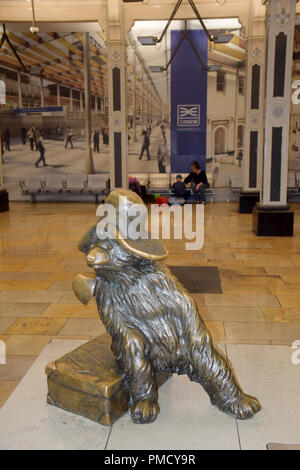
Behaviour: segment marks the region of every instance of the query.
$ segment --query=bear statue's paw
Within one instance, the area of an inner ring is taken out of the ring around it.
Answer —
[[[140,424],[151,423],[155,421],[160,411],[159,406],[157,402],[150,399],[141,400],[133,404],[130,409],[130,414],[134,422]]]
[[[241,394],[239,398],[230,405],[229,409],[223,410],[228,412],[237,418],[243,420],[251,418],[255,414],[261,410],[261,405],[259,401],[254,397],[245,394]]]

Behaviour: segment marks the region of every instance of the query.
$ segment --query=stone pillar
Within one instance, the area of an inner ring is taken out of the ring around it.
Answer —
[[[144,124],[144,114],[145,110],[144,103],[144,73],[143,66],[141,66],[141,98],[140,96],[141,102],[141,124],[143,130]]]
[[[90,54],[89,33],[84,33],[84,74],[85,96],[85,117],[86,139],[87,147],[85,163],[85,170],[86,174],[91,174],[95,173],[91,144],[91,100],[90,61]]]
[[[60,84],[57,84],[57,106],[61,107],[59,106],[61,106],[61,101],[60,88]]]
[[[80,90],[80,111],[82,114],[83,110],[83,94]]]
[[[296,7],[297,0],[266,0],[267,40],[266,101],[265,136],[262,192],[259,206],[254,210],[253,221],[253,227],[257,235],[268,236],[293,236],[293,215],[287,205],[287,189],[289,146],[290,113],[291,101],[291,82],[293,58],[293,49],[295,29]]]
[[[246,94],[245,144],[244,146],[243,179],[243,190],[239,198],[239,213],[252,213],[255,204],[259,202],[262,180],[264,133],[265,88],[265,73],[266,51],[265,22],[255,22],[253,15],[253,0],[250,0],[249,9],[249,25],[247,51]]]
[[[128,124],[127,101],[127,42],[125,36],[123,12],[124,8],[123,3],[119,0],[110,0],[107,4],[107,17],[108,21],[107,28],[108,75],[109,103],[109,121],[110,137],[109,137],[111,169],[111,189],[128,188]]]
[[[136,55],[135,48],[133,48],[133,138],[134,142],[137,142],[136,124],[137,104],[137,74],[136,59]]]
[[[21,77],[21,75],[19,71],[17,72],[18,86],[18,102],[19,108],[21,108],[23,107],[22,94]]]
[[[74,110],[73,103],[73,90],[74,89],[70,88],[70,111],[72,114]]]
[[[40,78],[40,86],[41,102],[41,107],[44,107],[45,106],[44,97],[44,81],[42,75]]]

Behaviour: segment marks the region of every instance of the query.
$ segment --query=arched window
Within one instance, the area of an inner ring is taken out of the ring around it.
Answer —
[[[223,127],[219,127],[215,130],[214,139],[214,154],[217,155],[226,153],[226,129]]]
[[[243,125],[239,125],[238,128],[237,145],[239,147],[243,147],[244,145],[244,127]]]

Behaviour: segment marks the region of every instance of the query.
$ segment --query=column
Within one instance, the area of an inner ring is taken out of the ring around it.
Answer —
[[[95,99],[95,111],[97,114],[98,110],[98,97],[96,94]]]
[[[135,48],[133,48],[133,138],[134,142],[137,142],[136,122],[137,106],[137,74],[136,59],[136,55]]]
[[[249,9],[249,25],[247,55],[246,88],[246,105],[245,136],[243,172],[243,190],[239,198],[239,213],[252,213],[255,204],[259,202],[262,180],[264,133],[265,88],[265,72],[266,52],[265,23],[261,21],[254,21],[253,4],[253,0],[250,0]]]
[[[42,75],[40,78],[40,86],[41,102],[41,107],[44,107],[45,106],[44,97],[44,81]]]
[[[296,7],[297,0],[268,0],[266,4],[267,10],[267,56],[268,60],[266,70],[266,105],[263,185],[260,204],[254,211],[253,227],[257,235],[269,236],[292,236],[294,215],[287,206],[287,189],[289,146],[290,113],[291,101],[291,83],[293,56],[293,49],[295,29]]]
[[[141,66],[141,98],[140,96],[141,102],[141,124],[143,130],[144,124],[144,73],[143,66]]]
[[[17,72],[18,86],[18,100],[19,108],[21,108],[23,107],[22,96],[22,92],[21,79],[21,75],[19,71]]]
[[[110,0],[107,4],[107,17],[108,21],[107,30],[108,74],[109,108],[109,122],[110,136],[109,140],[111,159],[111,188],[128,188],[128,128],[127,97],[127,41],[125,40],[124,19],[123,17],[124,9],[123,3],[119,0]]]
[[[80,111],[82,114],[83,110],[83,94],[80,90]]]
[[[74,89],[70,88],[70,111],[72,114],[74,110],[73,103],[73,90]]]
[[[59,106],[61,106],[61,101],[60,88],[60,84],[57,84],[57,106],[61,107]]]
[[[90,65],[90,54],[89,33],[84,33],[84,75],[85,97],[85,120],[86,136],[87,148],[85,162],[85,170],[86,174],[91,174],[95,173],[91,144],[91,96]]]
[[[147,75],[146,80],[146,93],[147,109],[147,124],[150,120],[150,100],[149,79]]]

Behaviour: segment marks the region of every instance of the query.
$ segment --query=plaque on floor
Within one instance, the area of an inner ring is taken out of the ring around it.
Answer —
[[[174,275],[188,291],[193,294],[197,293],[204,294],[222,294],[220,275],[219,277],[219,271],[217,267],[207,266],[168,266],[168,267]]]
[[[59,359],[48,364],[46,368],[48,383],[47,403],[80,415],[104,425],[110,426],[128,410],[129,397],[126,388],[124,375],[117,365],[111,350],[111,338],[107,333],[86,343]],[[158,373],[157,382],[160,387],[170,376],[166,373]]]

